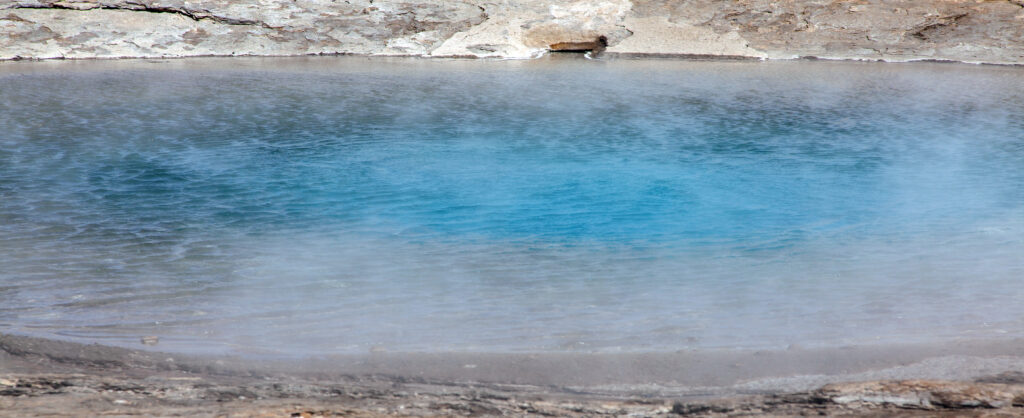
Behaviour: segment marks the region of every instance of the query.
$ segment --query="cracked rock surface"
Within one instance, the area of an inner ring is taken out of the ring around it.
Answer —
[[[393,2],[385,0],[291,1],[262,0],[246,1],[114,0],[110,1],[53,1],[33,2],[11,1],[0,2],[0,58],[52,58],[169,57],[216,55],[297,55],[329,53],[396,55],[424,55],[454,34],[486,21],[486,15],[480,7],[466,2],[452,1]]]
[[[1024,2],[1017,0],[589,0],[547,2],[536,0],[69,0],[0,0],[0,59],[167,57],[222,55],[281,55],[342,54],[456,57],[527,58],[544,54],[554,44],[593,42],[604,36],[609,56],[715,56],[782,59],[809,58],[903,61],[938,60],[1004,64],[1024,64]]]

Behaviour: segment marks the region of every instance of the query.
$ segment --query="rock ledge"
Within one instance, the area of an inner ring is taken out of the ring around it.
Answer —
[[[566,45],[602,45],[607,56],[735,57],[762,59],[788,59],[805,58],[902,61],[928,60],[999,64],[1024,64],[1024,0],[864,0],[860,1],[800,0],[681,0],[582,0],[551,3],[533,0],[179,0],[0,0],[0,60],[212,56],[270,56],[338,54],[430,57],[533,58]]]

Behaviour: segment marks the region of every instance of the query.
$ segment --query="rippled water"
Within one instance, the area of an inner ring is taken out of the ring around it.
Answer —
[[[702,348],[813,346],[1024,335],[1024,69],[952,65],[900,64],[544,60],[516,62],[313,58],[0,64],[0,330],[119,344],[136,344],[140,335],[161,335],[161,349],[209,352],[316,354],[370,350],[668,350]]]

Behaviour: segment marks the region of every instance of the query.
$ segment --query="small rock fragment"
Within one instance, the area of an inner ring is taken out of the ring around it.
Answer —
[[[160,339],[156,336],[143,336],[140,340],[142,344],[152,346],[158,344],[159,340]]]

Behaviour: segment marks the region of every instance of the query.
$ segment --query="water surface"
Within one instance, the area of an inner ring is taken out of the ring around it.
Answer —
[[[0,70],[0,330],[136,346],[140,335],[161,335],[160,349],[207,352],[314,354],[360,352],[379,347],[394,351],[618,351],[817,346],[1024,336],[1024,81],[1021,68],[915,64],[544,60],[534,61],[433,61],[409,59],[305,58],[2,64]]]

